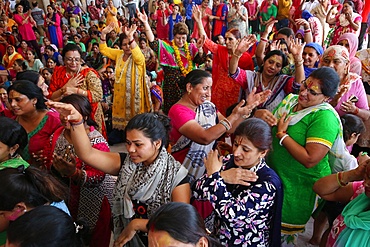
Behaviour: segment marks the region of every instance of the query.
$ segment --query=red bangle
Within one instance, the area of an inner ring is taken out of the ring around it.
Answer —
[[[267,42],[268,42],[268,40],[264,38],[262,38],[261,36],[260,41]]]
[[[134,37],[132,40],[130,40],[128,44],[130,45],[135,41]]]
[[[304,30],[304,33],[308,33],[311,32],[311,29],[306,29],[308,30]]]
[[[357,115],[359,112],[359,108],[357,106],[355,110],[353,113],[355,115]]]

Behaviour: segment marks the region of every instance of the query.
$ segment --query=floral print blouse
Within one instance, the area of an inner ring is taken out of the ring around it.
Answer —
[[[197,199],[205,199],[210,201],[216,213],[215,226],[215,232],[223,246],[273,246],[272,241],[272,233],[274,232],[279,236],[276,241],[280,241],[281,208],[282,192],[282,187],[281,182],[277,174],[262,160],[259,164],[249,170],[256,172],[258,176],[258,180],[249,186],[227,184],[220,175],[220,171],[209,176],[206,174],[197,180],[193,192],[193,196]],[[234,163],[233,155],[229,155],[224,160],[224,164],[221,170],[226,170],[237,167]]]

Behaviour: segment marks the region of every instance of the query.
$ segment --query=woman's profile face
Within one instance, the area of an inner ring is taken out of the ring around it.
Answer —
[[[6,103],[8,100],[8,96],[7,92],[5,88],[0,88],[0,99],[2,103]]]
[[[152,140],[144,135],[144,134],[141,130],[133,129],[126,132],[126,148],[129,154],[132,161],[136,164],[142,163],[145,165],[149,165],[153,163],[158,155],[161,144],[160,140],[152,142]]]
[[[234,139],[233,147],[234,161],[236,166],[243,168],[250,168],[256,165],[260,162],[260,159],[264,157],[267,152],[267,150],[265,151],[261,151],[256,147],[253,144],[247,137],[243,136],[236,136],[235,141]]]
[[[10,152],[10,148],[9,146],[5,144],[0,141],[0,163],[5,161],[9,159],[11,155]],[[0,221],[0,232],[2,232],[1,227],[1,219]],[[1,214],[0,217],[1,218]]]

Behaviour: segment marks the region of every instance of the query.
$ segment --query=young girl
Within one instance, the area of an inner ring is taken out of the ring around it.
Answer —
[[[125,129],[126,146],[128,153],[121,153],[103,152],[91,147],[89,139],[82,124],[84,119],[79,112],[71,105],[57,102],[50,102],[49,106],[54,108],[61,114],[61,118],[67,126],[71,125],[71,138],[78,157],[91,166],[108,174],[119,176],[114,191],[113,207],[112,211],[113,215],[116,246],[133,246],[137,247],[147,245],[147,237],[143,233],[147,232],[146,225],[151,214],[160,206],[171,201],[190,203],[190,186],[187,179],[188,171],[167,152],[169,120],[167,117],[153,113],[138,114],[129,121]]]
[[[257,118],[252,118],[244,121],[235,129],[235,138],[233,146],[233,154],[225,157],[218,157],[218,151],[211,151],[205,161],[207,173],[196,181],[195,189],[192,195],[197,199],[204,199],[209,200],[212,204],[216,213],[215,220],[215,233],[219,238],[222,245],[229,246],[243,246],[247,244],[253,246],[280,246],[280,233],[282,198],[282,187],[280,179],[274,171],[266,165],[264,158],[271,146],[272,140],[271,130],[268,124],[262,120]],[[239,169],[240,173],[240,177],[233,178],[227,177],[228,171],[234,169]]]

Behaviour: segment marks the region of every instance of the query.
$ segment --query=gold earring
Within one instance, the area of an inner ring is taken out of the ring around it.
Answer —
[[[191,91],[188,91],[188,95],[190,95]]]

